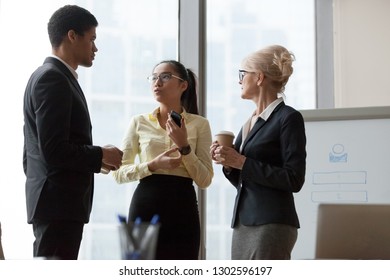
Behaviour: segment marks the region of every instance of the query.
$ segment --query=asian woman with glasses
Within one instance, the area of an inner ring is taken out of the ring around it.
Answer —
[[[161,226],[157,246],[156,259],[170,259],[175,260],[198,259],[200,240],[200,226],[197,199],[194,187],[194,183],[201,188],[207,188],[211,183],[213,176],[212,160],[208,150],[211,144],[211,130],[208,120],[198,114],[196,86],[196,78],[193,72],[177,61],[171,60],[161,62],[154,67],[152,75],[147,78],[151,84],[151,90],[159,106],[153,112],[134,116],[131,120],[123,141],[123,159],[121,168],[112,174],[118,183],[124,183],[140,180],[132,198],[129,213],[129,221],[135,221],[138,217],[143,221],[149,221],[155,214],[159,215]],[[176,124],[171,115],[173,110],[181,115],[180,123]],[[139,163],[134,161],[138,155]]]

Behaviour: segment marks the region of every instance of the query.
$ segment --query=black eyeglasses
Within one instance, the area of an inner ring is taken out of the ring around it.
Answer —
[[[249,73],[254,73],[256,72],[251,72],[244,70],[239,70],[239,81],[241,82],[246,74]]]
[[[161,82],[165,83],[167,82],[173,77],[182,81],[186,81],[185,80],[169,72],[165,72],[158,75],[155,74],[148,77],[147,78],[150,83],[155,83],[159,78]]]

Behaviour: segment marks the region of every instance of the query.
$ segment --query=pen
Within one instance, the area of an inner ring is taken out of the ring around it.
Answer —
[[[134,239],[138,241],[139,239],[140,231],[140,227],[142,220],[140,217],[137,217],[134,222],[134,227],[132,232],[133,234]]]
[[[150,255],[151,250],[147,250],[148,246],[152,246],[148,243],[151,243],[150,242],[156,234],[158,229],[159,215],[155,214],[152,218],[149,225],[146,230],[141,242],[140,246],[140,250],[141,252],[145,252],[148,254],[146,255]],[[150,259],[150,257],[145,255],[145,259]]]
[[[127,253],[126,251],[125,258],[128,259],[139,259],[140,255],[139,251],[138,253],[139,248],[138,243],[135,239],[132,234],[129,230],[127,226],[127,222],[125,217],[121,215],[118,215],[119,222],[121,223],[122,230],[125,237],[130,243],[131,246],[128,246],[129,244],[126,242],[127,245],[126,247]]]

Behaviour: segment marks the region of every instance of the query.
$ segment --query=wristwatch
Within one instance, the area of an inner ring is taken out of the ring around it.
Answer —
[[[188,145],[184,147],[183,147],[180,149],[179,150],[180,154],[183,155],[188,155],[191,151],[191,147],[192,146]]]

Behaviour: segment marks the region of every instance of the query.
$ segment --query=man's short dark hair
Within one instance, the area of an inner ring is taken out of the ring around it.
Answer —
[[[84,33],[93,27],[97,27],[98,23],[95,17],[87,10],[78,6],[74,5],[66,5],[55,12],[51,17],[48,24],[48,31],[50,42],[53,48],[58,48],[67,34],[69,30],[73,30],[79,35],[84,35]]]

